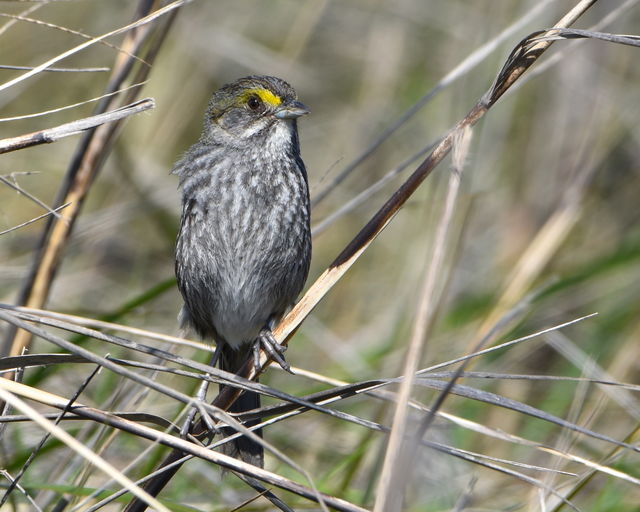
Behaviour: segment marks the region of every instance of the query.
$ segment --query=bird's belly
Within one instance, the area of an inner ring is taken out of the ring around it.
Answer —
[[[298,295],[305,281],[308,265],[300,264],[309,259],[308,241],[305,237],[303,220],[289,216],[276,208],[272,208],[255,217],[255,211],[235,216],[225,216],[224,220],[212,216],[226,213],[218,211],[198,219],[201,228],[207,226],[201,236],[190,241],[195,245],[182,249],[198,256],[194,258],[180,258],[190,262],[183,270],[182,280],[192,283],[191,292],[183,293],[191,324],[202,334],[215,337],[234,346],[253,341],[271,318],[281,316]]]

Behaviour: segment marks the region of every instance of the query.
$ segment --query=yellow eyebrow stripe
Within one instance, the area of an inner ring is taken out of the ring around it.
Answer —
[[[282,99],[270,91],[266,89],[262,88],[256,88],[245,91],[243,98],[246,102],[250,96],[255,95],[259,97],[264,103],[275,107],[282,103]]]

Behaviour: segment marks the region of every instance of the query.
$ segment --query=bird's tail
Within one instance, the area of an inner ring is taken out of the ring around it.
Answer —
[[[261,445],[245,436],[240,437],[221,446],[222,453],[259,467],[263,467],[264,461],[264,451]],[[220,361],[219,365],[221,369],[231,373],[237,373],[252,354],[251,344],[244,344],[236,350],[226,343],[221,347]],[[241,413],[260,407],[260,395],[254,392],[244,391],[229,409],[229,413]],[[226,426],[222,431],[223,436],[228,436],[237,433],[235,429]],[[254,419],[243,424],[248,428],[259,423],[261,419]],[[262,429],[252,431],[262,437]],[[226,387],[221,385],[220,392]]]

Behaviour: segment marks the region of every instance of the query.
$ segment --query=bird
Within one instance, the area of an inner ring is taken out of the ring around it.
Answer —
[[[307,171],[301,157],[297,121],[310,111],[299,99],[291,85],[276,76],[247,76],[224,85],[212,95],[206,110],[201,136],[174,165],[172,173],[178,176],[182,195],[180,226],[176,242],[175,273],[184,304],[179,315],[180,326],[191,329],[203,339],[215,341],[219,368],[235,374],[262,345],[285,369],[289,368],[282,356],[282,348],[273,337],[272,328],[292,306],[303,288],[309,272],[311,257],[310,206]],[[222,452],[254,465],[264,467],[263,447],[245,435],[223,445]],[[260,407],[259,394],[245,390],[227,412],[240,413]],[[258,424],[259,419],[244,423],[248,427]]]

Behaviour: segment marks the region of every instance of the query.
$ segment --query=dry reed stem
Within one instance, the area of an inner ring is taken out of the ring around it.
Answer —
[[[408,469],[412,467],[407,438],[407,426],[410,397],[418,367],[439,301],[438,285],[445,279],[445,257],[448,235],[460,186],[463,164],[468,153],[471,139],[471,128],[467,127],[458,133],[453,145],[453,162],[442,216],[437,227],[432,258],[428,266],[418,303],[411,338],[406,352],[404,368],[402,374],[404,378],[399,389],[393,420],[377,491],[377,495],[385,496],[386,500],[377,500],[375,511],[400,511],[403,507],[403,494]]]
[[[605,464],[597,464],[598,467],[594,466],[586,475],[582,475],[577,483],[576,483],[570,488],[566,490],[564,495],[568,498],[570,498],[576,494],[590,482],[598,473],[600,467],[606,467],[618,460],[623,453],[623,449],[619,447],[615,447],[606,457],[603,458]],[[625,439],[625,442],[636,445],[640,442],[640,423],[629,434]],[[562,508],[563,504],[560,500],[556,504],[548,507],[549,512],[557,512]],[[593,464],[593,460],[588,462]]]
[[[234,458],[211,450],[206,447],[122,418],[101,410],[76,403],[71,409],[72,413],[116,428],[134,435],[172,447],[200,458],[220,465],[230,470],[252,477],[258,478],[268,483],[315,501],[319,498],[328,505],[339,510],[351,512],[364,512],[364,509],[346,501],[329,495],[322,494],[274,473],[245,463]],[[17,395],[54,407],[62,409],[67,406],[68,400],[61,396],[6,379],[0,379],[0,397],[9,396],[13,398]],[[42,418],[43,422],[51,423],[46,418]],[[48,427],[34,419],[44,428]],[[25,409],[21,409],[24,413],[29,414]]]
[[[124,487],[158,511],[169,512],[168,509],[138,486],[109,463],[78,441],[64,430],[45,418],[25,402],[17,397],[15,393],[18,388],[29,388],[22,384],[6,379],[0,379],[0,399],[24,413],[44,430],[58,439],[93,465],[99,468]],[[31,399],[37,400],[32,392],[26,395]],[[66,401],[60,397],[56,397],[64,402],[66,407]],[[44,392],[37,390],[40,394]]]
[[[31,224],[51,215],[59,214],[57,213],[69,205],[65,204],[59,207],[52,210],[41,215],[7,229],[0,231],[0,236],[14,231]]]
[[[111,111],[80,119],[54,127],[15,137],[0,140],[0,154],[27,148],[42,144],[52,143],[69,136],[79,134],[86,131],[108,123],[122,120],[132,115],[151,109],[155,108],[155,101],[151,98],[146,98],[124,106],[117,108]]]

